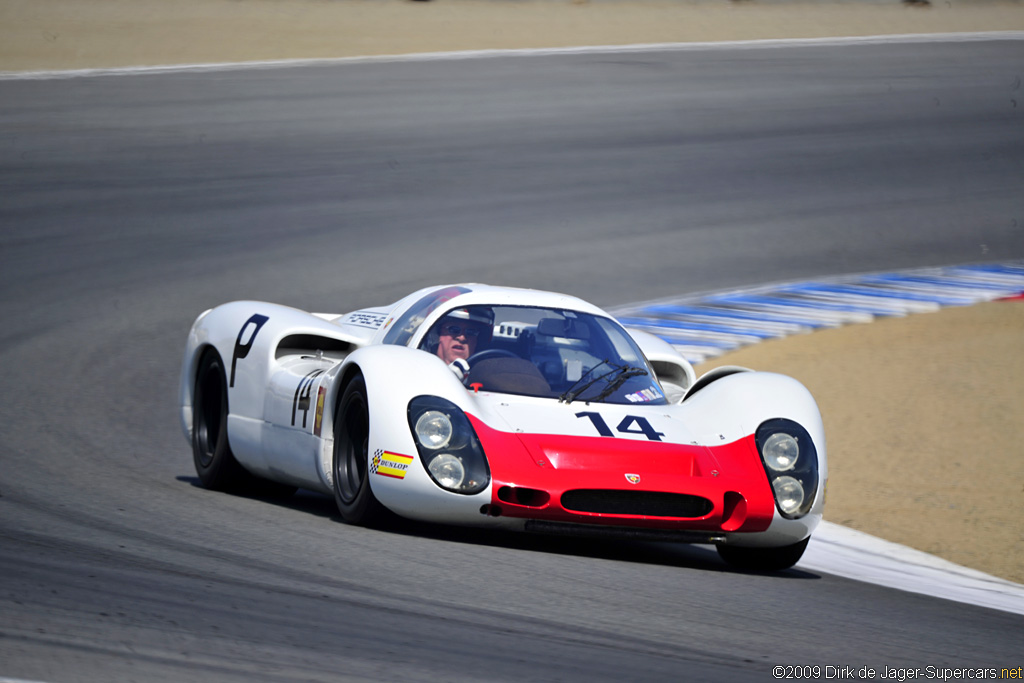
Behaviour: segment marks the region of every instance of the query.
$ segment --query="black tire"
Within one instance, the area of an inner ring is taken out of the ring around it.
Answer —
[[[799,542],[788,546],[773,548],[761,548],[732,546],[723,544],[717,546],[718,553],[724,561],[733,566],[740,569],[756,571],[780,571],[791,567],[797,563],[804,553],[809,541],[809,537]]]
[[[193,404],[192,442],[195,468],[202,485],[210,490],[228,491],[237,490],[248,477],[248,473],[240,466],[231,451],[227,435],[227,424],[228,406],[226,377],[219,354],[212,348],[204,352],[200,360],[194,387]]]
[[[195,469],[203,486],[208,489],[263,497],[282,498],[290,496],[296,491],[296,487],[267,480],[252,475],[239,464],[230,449],[227,432],[228,401],[226,376],[222,362],[217,351],[211,348],[206,350],[200,360],[194,386],[192,440]]]
[[[379,526],[385,521],[386,511],[373,494],[369,479],[369,412],[365,381],[361,375],[357,375],[347,385],[335,411],[334,422],[334,450],[332,464],[332,474],[335,501],[342,518],[346,523],[365,526]]]

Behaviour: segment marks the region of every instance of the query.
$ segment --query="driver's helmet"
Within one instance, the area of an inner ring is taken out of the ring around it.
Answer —
[[[436,352],[442,328],[447,324],[470,322],[477,323],[482,327],[477,341],[476,350],[480,351],[489,347],[493,336],[494,314],[493,310],[487,307],[478,306],[454,309],[449,311],[434,325],[421,348],[424,348],[432,353]]]

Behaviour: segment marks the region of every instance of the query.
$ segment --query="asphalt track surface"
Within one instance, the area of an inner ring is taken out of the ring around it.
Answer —
[[[824,275],[1024,257],[1024,41],[994,41],[502,58],[0,82],[0,383],[0,676],[48,681],[475,680],[771,680],[773,666],[1017,667],[1024,617],[799,570],[769,576],[731,571],[705,547],[559,541],[418,526],[383,533],[341,524],[329,499],[304,494],[282,503],[207,492],[198,486],[176,416],[178,374],[185,333],[199,311],[227,300],[254,297],[326,312],[387,303],[424,284],[469,280],[563,290],[608,306],[689,292]]]

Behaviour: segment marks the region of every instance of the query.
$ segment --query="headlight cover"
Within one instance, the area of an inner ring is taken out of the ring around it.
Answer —
[[[769,468],[777,472],[784,472],[793,468],[796,464],[799,457],[799,444],[796,438],[784,432],[776,432],[767,438],[760,450],[765,463]]]
[[[443,489],[456,493],[470,495],[478,493],[485,489],[490,482],[489,466],[478,438],[467,417],[460,408],[448,400],[434,396],[418,396],[410,401],[408,408],[408,422],[415,441],[421,461],[433,481]]]
[[[791,420],[776,418],[762,423],[756,431],[755,438],[764,469],[772,486],[777,508],[782,516],[788,519],[799,519],[809,512],[815,499],[818,482],[818,460],[814,444],[808,432],[797,423]]]
[[[418,444],[431,450],[435,450],[449,445],[453,432],[453,427],[450,419],[445,413],[435,410],[427,410],[422,413],[416,421],[414,431]]]

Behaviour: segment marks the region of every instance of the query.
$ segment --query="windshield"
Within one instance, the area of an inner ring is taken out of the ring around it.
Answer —
[[[623,328],[610,319],[575,311],[545,308],[504,306],[469,306],[448,311],[425,336],[419,348],[441,358],[463,376],[467,389],[553,398],[566,402],[642,403],[665,404],[664,395],[642,353]]]
[[[453,286],[437,291],[432,291],[413,304],[396,322],[385,324],[390,326],[382,340],[382,344],[391,344],[406,345],[419,327],[433,310],[442,304],[459,295],[466,293],[471,290],[463,287]]]

